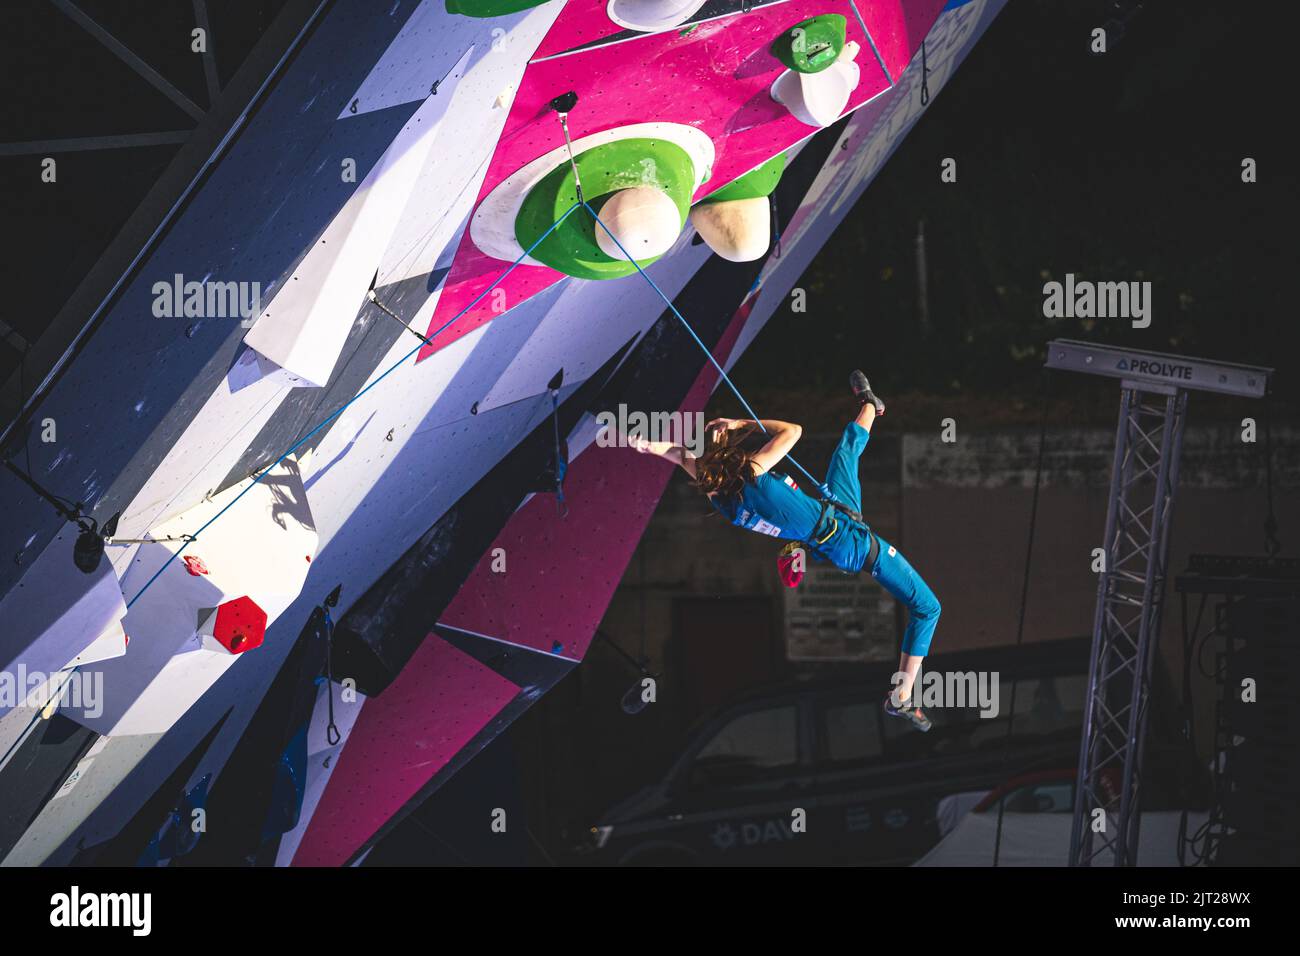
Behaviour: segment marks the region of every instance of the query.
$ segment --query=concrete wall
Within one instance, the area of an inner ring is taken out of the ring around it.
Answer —
[[[935,436],[907,435],[903,452],[903,545],[939,595],[945,608],[939,635],[944,648],[981,647],[1015,640],[1037,450],[1037,431],[979,432],[947,446]],[[1026,614],[1025,641],[1052,640],[1091,632],[1098,577],[1091,571],[1092,549],[1102,546],[1114,436],[1110,429],[1052,429],[1045,449],[1044,473]],[[1184,570],[1192,553],[1263,554],[1266,512],[1262,444],[1242,444],[1238,427],[1226,426],[1188,427],[1170,536],[1163,650],[1177,651],[1179,604],[1172,579]],[[1283,530],[1300,526],[1300,463],[1294,430],[1279,430],[1274,436],[1274,508]]]

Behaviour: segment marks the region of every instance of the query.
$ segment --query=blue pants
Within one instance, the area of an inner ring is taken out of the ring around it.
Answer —
[[[926,656],[942,608],[932,590],[899,551],[878,535],[879,554],[870,572],[882,586],[908,609],[909,618],[902,645],[903,653],[913,656]],[[859,459],[869,440],[869,432],[854,422],[849,422],[831,458],[825,482],[836,499],[856,512],[861,512],[861,486],[858,471]],[[821,551],[823,555],[843,571],[855,574],[864,568],[870,547],[870,533],[863,527],[846,522],[839,514],[840,529]]]

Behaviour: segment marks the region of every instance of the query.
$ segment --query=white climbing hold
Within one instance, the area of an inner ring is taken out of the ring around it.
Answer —
[[[766,252],[770,242],[770,224],[769,199],[765,197],[750,198],[698,204],[691,209],[690,218],[692,224],[706,244],[719,256],[732,262],[746,262],[758,259]]]
[[[609,232],[598,224],[593,226],[597,243],[602,251],[611,258],[626,259],[629,253],[636,261],[660,256],[673,246],[681,230],[682,222],[677,206],[666,192],[652,186],[637,186],[614,193],[599,210],[599,217]],[[618,239],[616,244],[610,233]]]
[[[854,61],[860,49],[857,43],[849,41],[834,64],[822,71],[810,74],[787,70],[781,74],[771,88],[771,97],[788,108],[795,118],[806,125],[822,128],[831,124],[839,118],[860,81],[860,69]]]
[[[515,94],[515,89],[513,85],[507,85],[498,95],[494,102],[494,108],[507,108],[511,103]]]
[[[671,29],[688,21],[704,4],[706,0],[610,0],[607,6],[607,16],[615,23],[627,29],[643,32],[655,32]]]

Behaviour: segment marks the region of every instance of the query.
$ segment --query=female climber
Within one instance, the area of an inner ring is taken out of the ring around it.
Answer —
[[[790,541],[778,561],[782,581],[793,588],[802,576],[800,547],[851,575],[865,569],[910,612],[894,687],[884,701],[885,714],[905,719],[921,731],[928,731],[932,723],[912,700],[912,689],[940,615],[941,605],[929,587],[897,549],[873,533],[861,517],[861,489],[857,463],[868,442],[874,418],[884,414],[885,404],[874,394],[864,373],[854,370],[849,383],[860,408],[853,421],[848,423],[832,456],[825,482],[832,496],[819,501],[802,492],[789,477],[771,470],[789,453],[802,434],[800,425],[776,421],[755,421],[719,419],[707,425],[705,449],[697,459],[680,445],[629,437],[629,443],[640,452],[655,454],[683,467],[709,499],[713,507],[738,527]]]

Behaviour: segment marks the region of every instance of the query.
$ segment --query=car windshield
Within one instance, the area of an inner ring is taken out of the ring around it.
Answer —
[[[692,762],[690,777],[692,787],[707,787],[743,783],[782,769],[792,767],[798,763],[798,719],[796,705],[789,705],[752,711],[740,715],[727,722],[699,751]]]

